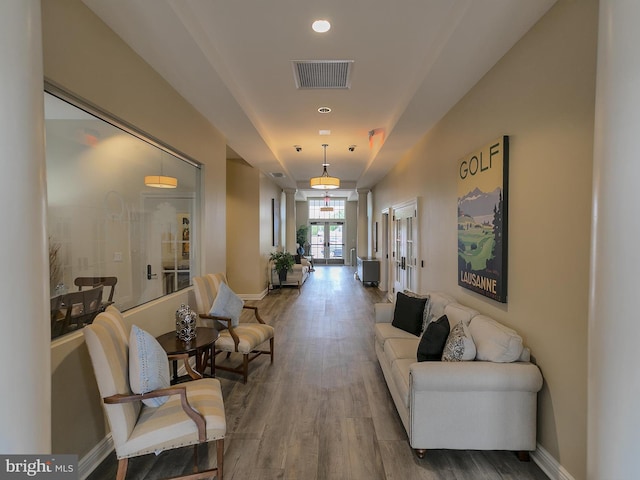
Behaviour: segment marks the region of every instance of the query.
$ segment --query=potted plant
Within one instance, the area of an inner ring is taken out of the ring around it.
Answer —
[[[291,253],[287,252],[274,252],[270,254],[270,259],[273,263],[275,268],[278,273],[280,281],[286,281],[287,272],[292,270],[292,268],[295,263],[294,257]]]
[[[299,247],[297,251],[299,255],[305,255],[305,249],[307,242],[307,235],[309,226],[305,225],[300,225],[296,232],[296,242],[298,243]]]

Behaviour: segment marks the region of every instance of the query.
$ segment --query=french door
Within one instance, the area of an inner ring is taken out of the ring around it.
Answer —
[[[310,224],[310,252],[313,258],[314,264],[344,264],[344,255],[345,245],[344,240],[345,236],[344,231],[344,222],[328,221],[312,221]]]
[[[135,270],[140,283],[136,286],[141,289],[139,297],[143,303],[189,286],[191,277],[194,273],[192,268],[193,264],[193,233],[190,229],[190,221],[195,210],[195,197],[189,193],[183,194],[143,194],[145,233],[143,237],[144,241],[140,249],[139,259],[143,264]]]
[[[407,290],[418,293],[418,247],[417,200],[404,205],[394,208],[393,215],[393,257],[392,261],[393,267],[393,277],[394,292]]]

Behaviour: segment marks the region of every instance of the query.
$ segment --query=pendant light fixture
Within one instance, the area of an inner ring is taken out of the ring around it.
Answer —
[[[145,176],[144,181],[145,185],[149,187],[158,188],[177,188],[177,178],[163,175],[163,171],[162,152],[161,153],[161,164],[160,175],[153,175]]]
[[[324,156],[323,171],[322,175],[318,177],[314,177],[310,179],[310,187],[314,189],[319,189],[326,190],[335,189],[340,187],[340,179],[336,177],[332,177],[328,175],[327,168],[328,164],[326,160],[326,148],[329,144],[323,144],[324,152]]]
[[[329,194],[325,194],[324,200],[325,202],[325,206],[321,207],[320,210],[322,212],[333,212],[334,210],[333,206],[329,206],[328,203],[330,199],[328,195]]]

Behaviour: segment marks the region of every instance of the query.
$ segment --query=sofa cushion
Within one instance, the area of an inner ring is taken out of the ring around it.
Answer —
[[[494,362],[513,362],[519,359],[523,349],[522,339],[513,329],[509,328],[490,318],[482,315],[478,315],[473,318],[469,328],[477,350],[476,359]]]
[[[464,321],[461,321],[452,328],[444,348],[442,356],[442,361],[470,361],[475,359],[476,355],[476,348],[468,328]]]
[[[417,340],[416,336],[405,331],[392,326],[392,323],[379,323],[374,325],[375,338],[379,345],[383,347],[386,340],[394,338],[400,338]]]
[[[409,296],[399,291],[397,294],[392,325],[400,329],[418,336],[421,332],[423,320],[423,313],[427,299]]]
[[[132,324],[129,341],[129,379],[131,391],[136,394],[143,394],[159,389],[170,387],[170,377],[169,364],[166,352],[159,343],[152,335]],[[150,407],[158,407],[164,404],[170,397],[158,397],[142,400],[144,404]]]
[[[444,293],[440,292],[429,292],[428,315],[428,322],[430,322],[438,319],[445,314],[444,310],[447,304],[456,302],[454,298]]]
[[[384,345],[384,352],[386,357],[390,364],[399,359],[411,359],[414,363],[416,360],[416,351],[419,340],[416,336],[411,339],[407,338],[406,339],[396,338],[387,340]]]
[[[450,324],[453,328],[456,324],[460,322],[464,322],[468,326],[471,320],[474,316],[478,315],[479,312],[473,309],[463,305],[456,303],[448,303],[444,308],[444,314],[448,317]]]
[[[419,362],[426,361],[437,361],[441,360],[442,355],[445,344],[449,335],[450,329],[449,322],[447,316],[443,315],[438,320],[430,322],[423,333],[418,346],[416,355]]]

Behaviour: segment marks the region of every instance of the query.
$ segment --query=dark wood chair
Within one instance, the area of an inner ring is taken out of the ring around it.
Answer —
[[[116,284],[118,280],[117,277],[109,276],[105,277],[79,277],[75,278],[74,283],[78,288],[78,291],[82,291],[83,287],[88,287],[93,288],[102,285],[105,287],[110,287],[110,291],[107,300],[102,302],[100,311],[104,311],[106,307],[113,304],[113,298]]]
[[[51,298],[50,301],[51,334],[52,339],[60,335],[62,327],[62,320],[66,317],[62,309],[62,303],[63,295],[58,295]]]
[[[60,310],[64,312],[64,316],[60,321],[60,327],[55,330],[59,336],[70,331],[79,329],[88,324],[90,324],[101,310],[102,306],[102,301],[103,285],[87,290],[67,293],[61,296]],[[52,327],[52,334],[54,329]]]

